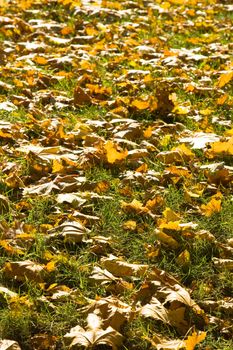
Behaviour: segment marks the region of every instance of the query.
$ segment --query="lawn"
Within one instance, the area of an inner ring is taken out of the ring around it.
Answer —
[[[0,0],[0,302],[0,349],[43,350],[107,349],[118,350],[232,350],[233,282],[233,154],[232,83],[233,79],[232,42],[232,6],[229,1],[203,0],[135,1],[45,0]]]

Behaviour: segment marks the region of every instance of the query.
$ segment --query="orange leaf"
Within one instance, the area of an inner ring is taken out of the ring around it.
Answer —
[[[41,56],[35,56],[34,58],[34,62],[40,65],[46,65],[48,61],[47,60],[47,59]]]
[[[63,35],[67,35],[73,32],[73,28],[71,27],[65,26],[67,27],[62,28],[61,31],[62,36]]]
[[[153,129],[150,125],[144,132],[143,134],[145,138],[150,138],[152,135]]]
[[[52,261],[48,262],[45,267],[45,268],[47,272],[51,272],[55,270],[56,270],[56,263],[53,259]]]
[[[227,141],[219,141],[211,143],[211,148],[206,151],[205,153],[208,158],[213,158],[217,156],[226,156],[233,155],[233,137],[232,137]]]
[[[196,345],[198,344],[205,339],[206,335],[206,332],[202,332],[198,333],[195,331],[189,336],[188,337],[186,341],[185,339],[185,342],[186,350],[194,350]]]
[[[225,94],[221,96],[217,99],[217,104],[219,105],[223,105],[227,99],[228,98],[228,94]]]
[[[136,109],[140,110],[144,110],[148,108],[149,108],[150,105],[149,102],[140,100],[135,99],[137,100],[134,100],[131,104],[131,106],[136,107]]]
[[[123,160],[127,157],[128,153],[128,151],[126,150],[122,151],[118,151],[117,148],[117,146],[111,141],[107,141],[105,145],[104,144],[104,148],[107,154],[107,161],[112,164],[119,160]]]
[[[201,205],[201,209],[203,214],[208,217],[210,217],[212,214],[220,212],[221,208],[221,200],[222,194],[220,192],[213,196],[212,196],[211,200],[205,205],[206,204]]]
[[[143,173],[147,172],[148,168],[148,165],[145,163],[142,164],[142,165],[138,167],[135,171],[138,172]]]
[[[221,88],[226,85],[226,84],[232,80],[233,76],[233,71],[231,71],[221,74],[217,83],[217,85],[220,89]]]

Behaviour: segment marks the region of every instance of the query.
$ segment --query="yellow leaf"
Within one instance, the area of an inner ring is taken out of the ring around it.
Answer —
[[[129,220],[123,223],[123,229],[126,230],[133,231],[135,230],[137,226],[137,222],[133,220]]]
[[[53,159],[52,166],[52,173],[56,173],[63,172],[64,168],[63,163],[62,165],[62,160]]]
[[[48,250],[46,250],[43,255],[43,258],[46,260],[50,260],[55,256]]]
[[[189,113],[190,112],[190,108],[186,106],[178,105],[174,107],[172,111],[174,113],[181,115],[185,115]]]
[[[184,251],[180,253],[178,257],[176,259],[177,264],[181,266],[185,266],[189,264],[190,262],[190,254],[188,250],[184,250]]]
[[[98,34],[98,30],[97,30],[92,26],[87,26],[85,30],[86,30],[86,34],[91,36],[96,35]]]
[[[132,276],[143,276],[147,270],[148,270],[149,266],[144,264],[132,264],[120,259],[113,255],[109,255],[109,257],[105,257],[101,258],[100,262],[104,267],[105,268],[115,276],[119,277]]]
[[[40,65],[46,65],[48,61],[47,60],[47,59],[41,56],[35,56],[34,58],[34,62]]]
[[[47,272],[51,272],[55,270],[56,268],[56,263],[53,259],[52,261],[48,262],[45,267],[45,268]]]
[[[159,142],[162,147],[167,147],[169,144],[171,140],[171,135],[167,134],[168,135],[164,135],[161,139],[160,142]]]
[[[224,135],[229,136],[233,136],[233,128],[231,129],[230,129],[226,131],[225,131]]]
[[[175,239],[163,232],[159,230],[156,230],[155,235],[156,239],[157,239],[166,246],[170,247],[170,248],[175,250],[179,248],[179,244]]]
[[[128,203],[123,201],[122,200],[121,207],[125,212],[135,212],[139,214],[144,212],[148,212],[148,209],[146,207],[145,208],[141,202],[135,199],[133,199],[132,202]]]
[[[162,162],[166,164],[178,163],[179,164],[184,162],[184,160],[181,153],[177,150],[170,150],[172,151],[167,151],[159,152],[156,157],[157,158]]]
[[[213,158],[217,156],[226,156],[233,155],[233,137],[232,137],[227,141],[219,141],[211,143],[211,148],[206,151],[205,153],[208,158]]]
[[[185,342],[186,350],[194,350],[196,345],[198,344],[205,339],[206,335],[206,332],[201,332],[197,333],[195,330],[190,336],[189,335],[186,341],[185,339]]]
[[[188,161],[189,160],[190,160],[194,157],[194,153],[184,144],[180,144],[178,147],[174,148],[173,149],[173,150],[178,151],[179,151],[184,159]]]
[[[150,138],[152,135],[153,129],[150,125],[144,132],[143,134],[145,138]]]
[[[24,86],[23,82],[20,80],[15,78],[13,81],[17,88],[18,87],[20,88]]]
[[[132,102],[131,106],[136,107],[136,109],[140,110],[144,110],[148,108],[149,108],[150,105],[148,101],[138,100],[137,99]]]
[[[222,195],[219,191],[216,195],[212,196],[211,200],[205,205],[206,204],[202,204],[201,207],[202,212],[205,216],[210,217],[212,214],[220,212],[221,208],[221,201]]]
[[[200,114],[204,116],[208,116],[212,114],[213,112],[213,110],[208,108],[200,110]]]
[[[159,226],[159,228],[166,232],[169,231],[181,231],[182,228],[181,228],[179,224],[181,222],[179,221],[172,221],[168,222],[162,222]]]
[[[123,160],[127,157],[128,153],[128,151],[126,150],[122,151],[118,151],[117,148],[117,146],[111,141],[107,141],[105,145],[104,146],[105,152],[106,150],[107,161],[111,164],[115,163],[117,161]]]
[[[217,99],[217,104],[219,105],[223,105],[227,99],[228,98],[228,94],[225,94],[221,96]]]
[[[163,212],[163,215],[167,222],[171,222],[172,220],[172,222],[180,220],[180,216],[171,209],[170,208],[166,208]]]
[[[18,4],[18,5],[22,10],[26,10],[30,8],[32,4],[33,1],[31,0],[21,0]]]
[[[11,254],[14,255],[14,254],[18,255],[22,255],[25,253],[20,249],[16,248],[12,246],[8,243],[8,240],[0,240],[0,246],[4,249],[7,254]]]
[[[147,201],[145,206],[147,206],[145,207],[152,211],[156,211],[161,208],[162,205],[163,207],[164,201],[164,200],[162,196],[158,194],[154,198]]]
[[[220,89],[221,88],[226,85],[226,84],[232,80],[233,76],[233,71],[231,71],[221,74],[218,80],[217,85]]]
[[[190,84],[186,86],[185,90],[188,92],[193,92],[195,90],[195,86],[194,86],[191,84]]]
[[[145,163],[142,164],[142,165],[138,167],[135,171],[138,172],[142,173],[146,173],[148,169],[148,165]]]
[[[98,193],[102,193],[108,191],[108,190],[110,186],[109,182],[105,180],[102,181],[97,183],[94,190]]]

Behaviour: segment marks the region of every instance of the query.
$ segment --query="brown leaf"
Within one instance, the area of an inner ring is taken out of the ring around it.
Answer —
[[[17,342],[13,340],[4,339],[0,340],[0,349],[3,350],[21,350],[20,346],[19,346],[18,342]]]
[[[55,238],[61,236],[64,240],[65,243],[81,243],[83,239],[89,230],[83,225],[79,222],[73,221],[67,221],[53,229],[48,231],[49,235],[50,233],[50,238]]]
[[[72,328],[69,333],[64,336],[65,343],[69,344],[69,349],[76,349],[78,345],[84,346],[85,348],[92,347],[100,345],[107,345],[113,349],[113,350],[117,350],[119,345],[121,345],[123,340],[123,336],[118,332],[111,327],[110,326],[105,329],[101,329],[101,318],[94,313],[90,313],[87,318],[88,325],[86,330],[79,326]]]
[[[119,277],[130,276],[135,276],[133,275],[139,276],[143,276],[147,270],[149,266],[148,265],[132,264],[128,263],[123,260],[120,259],[113,255],[109,255],[109,257],[101,259],[101,262],[106,269],[114,275]]]
[[[160,320],[165,323],[169,324],[170,323],[168,315],[167,310],[160,302],[159,300],[154,297],[153,296],[150,303],[143,306],[140,311],[140,314],[145,317],[152,317],[153,319]]]
[[[92,100],[90,96],[79,86],[77,86],[74,91],[74,104],[78,106],[88,105],[92,103]]]
[[[24,260],[26,261],[22,261],[6,262],[3,269],[3,270],[6,276],[10,278],[14,278],[19,281],[23,281],[27,280],[35,282],[43,282],[43,277],[45,273],[44,266],[35,263],[35,262],[28,260]]]
[[[83,308],[83,312],[92,313],[98,312],[98,314],[102,320],[102,326],[104,329],[110,326],[116,330],[119,331],[122,325],[127,321],[134,317],[134,313],[131,307],[127,304],[123,302],[116,297],[110,296],[105,298],[101,298],[98,300],[92,301],[88,306]]]

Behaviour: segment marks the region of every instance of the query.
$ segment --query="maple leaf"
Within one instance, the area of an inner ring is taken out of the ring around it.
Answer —
[[[211,197],[211,199],[206,205],[204,204],[201,205],[201,210],[204,215],[208,217],[209,217],[215,213],[217,213],[221,211],[221,201],[222,195],[219,191],[217,194]]]
[[[190,336],[188,336],[187,340],[183,341],[185,342],[186,350],[194,350],[196,345],[198,344],[205,339],[206,335],[206,332],[201,332],[197,333],[195,330]]]
[[[127,157],[128,153],[128,151],[127,150],[121,151],[118,150],[116,145],[111,141],[107,141],[105,145],[104,144],[104,149],[106,152],[107,161],[111,164],[115,163],[115,162],[123,160]]]
[[[154,297],[153,296],[150,303],[143,306],[140,311],[140,314],[144,316],[145,317],[151,317],[157,320],[160,320],[164,322],[165,323],[170,323],[167,311],[165,307],[159,302],[159,300]]]
[[[94,313],[90,313],[87,318],[87,330],[86,330],[79,326],[72,328],[69,333],[64,336],[65,343],[69,343],[69,349],[75,349],[79,345],[86,347],[84,348],[92,347],[100,345],[106,345],[110,346],[113,350],[117,350],[118,346],[120,346],[123,340],[123,336],[118,332],[110,326],[105,329],[101,329],[101,320],[99,316]]]
[[[223,156],[229,156],[233,155],[233,136],[226,141],[219,141],[211,143],[210,147],[205,153],[207,157],[211,159],[216,157]]]
[[[217,83],[217,85],[220,89],[221,88],[231,81],[233,77],[233,71],[231,71],[221,74]]]
[[[3,350],[21,350],[21,348],[18,343],[19,342],[17,342],[13,340],[4,339],[0,340],[0,348]]]
[[[74,91],[74,104],[78,105],[79,106],[91,104],[92,100],[90,96],[79,86],[77,86]]]
[[[29,281],[42,282],[43,280],[44,270],[44,266],[35,263],[35,262],[28,260],[24,260],[26,261],[19,261],[9,262],[5,263],[4,268],[4,272],[8,277],[15,278],[20,281],[31,280]]]
[[[131,103],[131,107],[132,106],[139,110],[144,110],[148,108],[149,108],[150,105],[148,101],[138,100],[137,99],[135,100]]]
[[[102,326],[104,329],[110,326],[116,330],[119,331],[122,325],[134,317],[134,313],[135,313],[132,309],[128,304],[124,303],[118,298],[113,296],[110,296],[105,298],[101,298],[98,300],[92,301],[88,306],[83,308],[82,311],[89,314],[90,313],[98,312],[98,314],[102,320]]]
[[[230,162],[233,151],[233,131],[231,118],[233,66],[231,62],[231,30],[230,13],[233,8],[224,1],[170,0],[166,1],[60,0],[0,0],[0,217],[0,251],[5,262],[2,268],[2,283],[12,287],[14,292],[4,286],[0,287],[1,306],[4,316],[1,323],[2,328],[19,338],[21,347],[41,350],[58,348],[64,340],[54,335],[57,329],[71,327],[75,316],[70,313],[75,309],[81,317],[87,316],[87,324],[79,317],[80,324],[73,328],[64,338],[67,349],[76,349],[149,347],[164,350],[194,350],[205,337],[205,332],[188,331],[208,324],[205,314],[192,298],[191,290],[205,310],[211,314],[208,332],[215,348],[222,338],[227,347],[231,334],[232,301],[229,295],[229,275],[233,268],[231,229],[233,167]],[[49,328],[49,333],[30,334],[30,329],[25,334],[25,326],[33,324],[33,331],[41,329],[41,311],[47,310],[58,316],[64,311]],[[158,324],[163,323],[172,335],[175,329],[184,339],[170,339],[155,333]],[[19,349],[19,345],[13,340],[1,339],[0,348]],[[40,292],[31,297],[30,285],[35,283]],[[210,231],[195,228],[206,223]],[[212,315],[217,312],[225,315],[223,320]],[[208,245],[215,256],[208,258]],[[221,226],[224,236],[214,231]],[[154,264],[164,265],[164,270],[158,269]],[[183,222],[190,216],[195,222]],[[11,333],[6,330],[10,319]],[[181,285],[180,280],[185,280],[186,289]],[[176,278],[166,271],[174,271]],[[222,294],[223,300],[215,299]],[[214,276],[209,273],[214,267]],[[208,161],[220,159],[218,163]]]
[[[102,258],[101,261],[105,268],[114,275],[120,277],[136,275],[141,276],[147,271],[148,267],[148,265],[136,264],[127,263],[127,262],[120,259],[113,255],[110,255],[110,256],[106,258]]]

